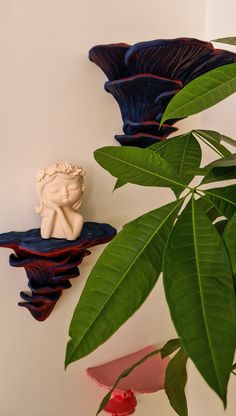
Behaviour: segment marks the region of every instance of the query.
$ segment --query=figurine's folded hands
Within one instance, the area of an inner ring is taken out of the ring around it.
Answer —
[[[74,240],[80,235],[83,225],[84,219],[83,221],[83,216],[65,207],[54,206],[55,211],[58,217],[58,220],[63,231],[66,239],[69,240]]]

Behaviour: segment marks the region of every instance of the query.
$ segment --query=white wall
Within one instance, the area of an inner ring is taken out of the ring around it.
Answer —
[[[189,382],[189,404],[191,409],[190,416],[209,415],[220,416],[225,415],[233,416],[236,412],[236,377],[232,375],[229,386],[227,411],[224,413],[222,405],[216,397],[215,393],[210,390],[202,380],[195,369],[191,367],[191,376]],[[224,1],[224,3],[219,0],[208,0],[206,4],[205,39],[209,40],[231,36],[236,36],[235,22],[236,8],[236,2],[229,0]],[[236,97],[234,94],[226,100],[220,103],[208,110],[202,113],[202,127],[209,129],[216,130],[236,139],[236,119],[235,115]],[[214,47],[228,49],[236,53],[236,47],[229,46],[218,43],[214,43]],[[235,148],[231,150],[235,153]]]
[[[97,44],[124,41],[128,43],[158,38],[170,38],[186,36],[208,39],[208,35],[220,36],[225,34],[234,35],[233,17],[226,25],[223,33],[221,18],[225,11],[214,12],[216,1],[209,2],[205,16],[205,0],[151,1],[132,0],[128,1],[34,0],[0,0],[0,40],[1,44],[0,85],[0,135],[1,139],[0,164],[0,186],[2,199],[0,221],[0,231],[25,230],[39,226],[39,218],[33,213],[36,200],[34,188],[34,175],[37,168],[59,160],[65,160],[81,163],[88,172],[86,183],[87,187],[83,210],[86,220],[105,221],[119,228],[127,221],[170,200],[172,195],[167,191],[130,186],[112,193],[114,180],[93,161],[93,151],[98,147],[115,144],[113,137],[122,127],[120,114],[114,99],[102,89],[106,76],[87,59],[88,49]],[[88,416],[93,415],[104,392],[85,376],[86,367],[96,365],[136,350],[152,342],[162,344],[175,334],[165,303],[161,281],[153,291],[143,307],[106,343],[88,357],[69,366],[65,373],[63,368],[69,323],[87,276],[103,247],[93,249],[92,255],[86,259],[81,267],[81,277],[73,282],[73,288],[64,293],[48,320],[41,323],[34,321],[28,311],[17,306],[20,290],[27,290],[27,279],[23,269],[13,269],[8,266],[9,249],[0,249],[1,290],[0,295],[0,322],[2,330],[0,361],[0,416]],[[174,415],[163,393],[140,397],[136,416],[151,414]],[[191,401],[190,416],[200,415],[198,388],[208,397],[208,390],[192,371],[189,395]],[[209,392],[210,402],[219,413],[214,413],[206,402],[202,404],[202,415],[209,414],[220,416],[225,414],[213,393]],[[193,117],[180,125],[186,131],[198,122],[200,127],[207,123],[199,117]],[[227,106],[231,117],[224,113],[229,123],[234,122],[231,107]],[[209,116],[212,125],[216,114],[211,112]],[[232,405],[225,415],[233,416]]]

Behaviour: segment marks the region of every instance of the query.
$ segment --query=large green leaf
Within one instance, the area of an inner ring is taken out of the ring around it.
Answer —
[[[206,174],[201,183],[201,184],[205,184],[214,182],[218,182],[228,180],[235,179],[236,177],[236,167],[228,167],[220,168],[212,166],[212,168],[209,168],[209,173]]]
[[[96,150],[94,154],[97,162],[114,176],[122,180],[123,181],[146,186],[159,186],[164,187],[179,186],[185,188],[184,181],[179,177],[171,166],[159,155],[150,150],[133,147],[123,146],[125,147],[106,147]]]
[[[159,153],[161,156],[164,152],[166,147],[167,149],[170,145],[171,147],[174,140],[175,141],[181,139],[186,136],[187,136],[192,133],[190,132],[186,133],[181,135],[175,136],[171,138],[161,141],[158,142],[153,144],[154,145],[149,146],[148,149],[154,151],[155,153]]]
[[[160,349],[157,349],[149,353],[130,367],[124,370],[117,379],[114,384],[112,388],[106,395],[103,399],[96,414],[96,416],[102,411],[107,404],[111,397],[115,389],[119,383],[122,379],[127,377],[134,369],[146,361],[153,356],[161,353],[162,358],[163,358],[180,348],[180,343],[179,339],[173,339],[169,341]]]
[[[222,188],[215,188],[204,190],[204,191],[206,195],[214,205],[220,213],[223,216],[229,219],[231,218],[236,210],[236,185],[233,185]]]
[[[235,167],[236,165],[236,154],[230,154],[232,155],[218,159],[213,162],[212,162],[207,166],[215,167],[219,167],[223,168],[228,167]]]
[[[154,153],[159,153],[159,152],[162,148],[163,147],[168,146],[170,143],[171,139],[169,139],[165,141],[161,141],[157,143],[156,143],[153,145],[148,147],[148,150],[153,150],[156,152]],[[120,179],[117,179],[113,190],[115,190],[127,184],[127,182]]]
[[[230,258],[233,271],[233,274],[236,275],[236,244],[235,240],[236,232],[236,212],[228,222],[224,230],[223,236]]]
[[[216,42],[232,45],[236,46],[236,37],[227,37],[223,38],[220,38],[212,40],[212,42]]]
[[[196,204],[201,211],[210,218],[211,222],[212,222],[222,215],[222,213],[218,211],[218,210],[214,204],[208,197],[204,196],[202,196],[202,197],[197,200],[196,199]]]
[[[170,361],[166,370],[165,383],[165,391],[169,399],[171,405],[176,412],[180,416],[187,416],[188,414],[187,403],[185,393],[185,388],[187,380],[187,375],[186,366],[188,357],[182,348],[181,348],[174,357]]]
[[[164,259],[164,281],[166,296],[173,321],[184,348],[206,381],[221,398],[226,406],[227,386],[234,354],[236,328],[235,301],[233,279],[229,258],[223,241],[209,219],[196,205],[194,197],[180,216],[173,229],[166,248]]]
[[[215,146],[220,143],[224,142],[234,147],[236,147],[236,140],[229,137],[223,134],[213,130],[194,130],[193,133],[196,134],[210,143]],[[227,155],[231,154],[231,152],[227,149],[223,147],[222,149],[220,146],[219,150],[226,151]]]
[[[202,155],[200,146],[198,142],[191,132],[187,132],[189,133],[183,135],[174,137],[170,139],[165,142],[158,143],[150,147],[149,149],[155,151],[169,163],[178,175],[183,179],[186,184],[189,184],[195,175],[189,172],[199,167],[201,162],[201,155]],[[175,186],[172,188],[178,198],[183,189]]]
[[[66,365],[88,354],[104,342],[137,310],[147,297],[155,284],[162,269],[163,251],[174,221],[183,201],[178,200],[148,213],[127,224],[124,228],[110,243],[99,258],[88,279],[71,322],[69,334],[71,338],[67,346]]]
[[[228,224],[228,220],[226,219],[222,219],[214,223],[214,226],[220,235],[222,235],[224,231],[227,224]]]
[[[195,158],[191,153],[190,156],[190,160],[187,166],[191,170],[200,164],[199,159],[201,159],[201,150],[197,147],[196,143],[189,144],[190,137],[196,142],[196,140],[192,134],[192,132],[182,135],[176,136],[167,140],[160,141],[148,147],[148,150],[151,150],[158,154],[168,162],[177,173],[181,173],[185,172],[185,161],[189,153],[192,149],[195,150]],[[115,190],[121,187],[127,183],[127,182],[117,179],[114,189]],[[187,181],[189,177],[190,178],[188,182],[189,183],[194,175],[194,173],[187,173]],[[172,187],[172,189],[177,191],[177,195],[181,192],[181,188]],[[175,142],[180,139],[182,141],[179,143]]]
[[[225,141],[230,144],[234,146],[236,146],[236,141],[215,131],[209,130],[195,130],[194,129],[193,134],[214,150],[219,154],[223,156],[227,156],[231,154],[231,152],[220,143],[223,141]]]
[[[236,177],[236,154],[232,154],[226,157],[222,158],[221,158],[211,163],[204,168],[208,170],[208,172],[202,181],[202,184],[207,183],[225,180],[235,179]]]
[[[232,94],[236,91],[236,63],[228,64],[212,70],[194,79],[175,95],[168,105],[162,117],[161,124],[168,120],[175,118],[183,118],[195,114],[216,104]]]

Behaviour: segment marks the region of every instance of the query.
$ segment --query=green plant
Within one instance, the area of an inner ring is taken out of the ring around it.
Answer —
[[[149,212],[127,224],[106,248],[91,272],[74,314],[70,328],[70,340],[67,347],[66,365],[87,355],[108,339],[142,304],[156,283],[162,271],[166,298],[179,339],[172,351],[179,349],[177,353],[171,360],[166,373],[165,389],[171,404],[180,416],[187,416],[187,406],[184,391],[187,377],[186,372],[187,358],[192,360],[207,383],[218,394],[226,408],[228,380],[235,367],[233,363],[236,341],[236,314],[235,291],[236,259],[235,237],[236,227],[236,184],[222,185],[222,181],[236,179],[236,155],[225,146],[236,147],[236,141],[215,131],[203,130],[194,130],[143,149],[128,147],[106,147],[95,151],[95,160],[118,180],[116,187],[122,186],[127,182],[145,186],[170,187],[177,198],[173,202]],[[197,78],[181,90],[170,102],[162,118],[162,123],[168,119],[185,117],[203,110],[217,103],[236,91],[236,64],[229,64],[213,70]],[[201,168],[201,141],[206,144],[219,155],[214,162]],[[201,177],[198,186],[193,187],[189,184],[195,176]],[[99,411],[103,408],[109,397],[109,393],[100,406]],[[128,375],[134,366],[121,375],[119,379]],[[235,45],[235,37],[225,40]]]

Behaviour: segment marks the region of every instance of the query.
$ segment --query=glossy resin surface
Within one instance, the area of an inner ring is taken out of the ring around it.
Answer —
[[[109,79],[105,84],[105,90],[113,95],[119,106],[123,122],[124,135],[115,135],[115,139],[122,145],[145,148],[161,140],[165,140],[176,128],[172,127],[178,120],[170,120],[160,128],[159,123],[168,104],[175,94],[192,80],[208,71],[220,66],[236,62],[236,54],[225,50],[215,49],[211,43],[192,38],[181,37],[174,39],[160,39],[142,42],[131,45],[120,43],[94,46],[89,52],[89,59],[100,67]]]
[[[40,234],[40,229],[34,229],[23,232],[11,232],[0,234],[0,246],[10,248],[14,250],[15,254],[11,254],[9,260],[11,266],[16,267],[24,267],[28,278],[29,293],[21,292],[20,295],[23,300],[19,305],[27,308],[34,318],[40,321],[45,320],[50,314],[59,298],[61,297],[63,290],[71,287],[70,279],[78,277],[80,273],[77,266],[81,263],[84,257],[90,254],[89,248],[96,245],[108,242],[115,236],[116,231],[111,225],[92,222],[85,222],[80,237],[73,241],[55,238],[43,239]]]

